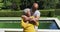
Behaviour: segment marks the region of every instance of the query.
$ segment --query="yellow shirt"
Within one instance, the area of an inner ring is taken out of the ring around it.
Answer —
[[[25,23],[22,18],[21,24],[23,28],[24,31],[22,32],[36,32],[33,24],[29,23]],[[31,18],[33,18],[32,16]],[[28,22],[28,21],[27,20],[27,22]]]

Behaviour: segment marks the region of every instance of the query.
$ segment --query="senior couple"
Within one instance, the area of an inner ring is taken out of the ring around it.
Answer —
[[[38,21],[40,17],[40,13],[38,9],[37,11],[38,7],[38,4],[37,3],[33,3],[33,5],[31,9],[28,8],[24,9],[24,15],[22,15],[22,17],[21,24],[23,28],[23,32],[37,32],[39,23]]]

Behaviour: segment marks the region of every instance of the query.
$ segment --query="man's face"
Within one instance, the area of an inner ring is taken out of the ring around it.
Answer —
[[[36,3],[33,4],[33,9],[36,9],[34,10],[38,9],[38,4]]]

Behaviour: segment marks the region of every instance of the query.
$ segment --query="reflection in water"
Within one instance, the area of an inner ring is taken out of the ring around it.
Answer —
[[[57,29],[58,28],[55,23],[51,23],[49,27],[51,28],[49,29]]]
[[[57,29],[60,28],[56,25],[55,21],[51,20],[52,21],[46,21],[48,20],[45,21],[43,20],[39,22],[39,29]]]

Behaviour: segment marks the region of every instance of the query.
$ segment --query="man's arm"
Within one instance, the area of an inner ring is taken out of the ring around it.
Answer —
[[[33,19],[36,21],[38,21],[40,17],[41,16],[37,16],[37,14]]]
[[[37,23],[38,19],[39,21],[40,16],[40,12],[36,12],[33,19],[30,19],[35,23]]]
[[[38,25],[37,21],[39,20],[40,16],[37,16],[35,17],[29,21],[33,21],[35,25]]]

